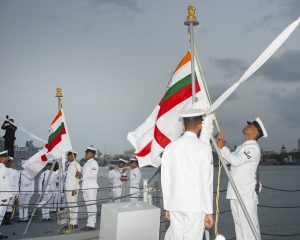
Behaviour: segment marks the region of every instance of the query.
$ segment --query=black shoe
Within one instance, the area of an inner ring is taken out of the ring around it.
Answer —
[[[73,225],[71,224],[70,223],[69,228],[76,229],[78,228],[78,225]]]
[[[51,218],[47,218],[47,221],[52,221],[54,219]]]
[[[86,227],[79,229],[82,231],[91,231],[95,230],[95,227],[86,226]]]
[[[43,223],[45,221],[48,221],[48,219],[42,219]]]
[[[4,221],[3,220],[2,225],[11,225],[13,223],[9,221]]]

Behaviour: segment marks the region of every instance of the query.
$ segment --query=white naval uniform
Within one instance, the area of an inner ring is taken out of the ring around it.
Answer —
[[[97,191],[99,187],[97,181],[98,175],[98,171],[99,167],[97,162],[93,159],[89,159],[83,166],[82,171],[82,188],[83,196],[85,203],[87,206],[88,217],[86,226],[94,228],[96,223],[97,211]]]
[[[42,219],[49,219],[50,217],[50,210],[51,204],[53,201],[53,197],[55,193],[56,187],[56,180],[58,176],[57,172],[49,170],[47,169],[40,175],[39,182],[39,193],[43,195],[41,201],[42,209]]]
[[[78,197],[78,191],[80,187],[79,185],[79,181],[80,180],[75,177],[76,171],[81,172],[81,167],[78,162],[75,160],[68,164],[68,166],[66,170],[65,184],[66,196],[66,203],[69,209],[69,213],[70,223],[72,225],[77,225],[78,223],[78,205],[77,201]],[[72,197],[72,191],[76,191],[76,195]]]
[[[11,196],[9,202],[7,210],[7,212],[12,212],[13,208],[14,201],[16,196],[18,196],[19,186],[18,187],[19,177],[19,171],[15,169],[11,168],[8,168],[10,183]]]
[[[124,168],[121,169],[117,167],[118,168],[112,169],[114,170],[109,170],[109,178],[112,179],[112,183],[113,187],[112,191],[114,199],[115,198],[120,198],[122,195],[123,190],[124,186],[124,182],[122,180],[121,182],[121,177],[126,175],[126,170],[123,174],[123,170]],[[121,199],[115,199],[114,202],[121,202]]]
[[[140,192],[139,185],[142,177],[141,172],[139,167],[130,170],[130,201],[133,202],[134,202],[138,201],[138,197]]]
[[[260,148],[257,141],[251,140],[247,140],[242,145],[238,146],[236,150],[232,152],[226,146],[222,148],[221,153],[225,161],[231,164],[231,168],[230,172],[233,179],[237,187],[248,212],[253,222],[260,234],[257,210],[258,199],[255,191],[256,181],[256,173],[259,163],[261,156]],[[245,217],[240,205],[237,200],[237,198],[230,183],[228,183],[227,195],[227,199],[229,199],[234,220],[235,225],[236,237],[237,240],[251,240],[255,238]]]
[[[19,175],[19,187],[20,191],[19,204],[19,219],[22,220],[28,220],[28,207],[29,203],[34,191],[34,178],[30,178],[21,171]]]
[[[0,227],[3,219],[7,209],[7,205],[8,205],[11,193],[8,192],[10,188],[9,181],[9,173],[8,169],[4,164],[0,163]],[[3,200],[6,200],[4,203]]]
[[[168,145],[165,149],[162,157],[161,172],[161,180],[163,196],[164,208],[170,212],[170,228],[168,231],[171,240],[202,240],[205,227],[204,222],[205,214],[213,214],[213,164],[212,150],[209,141],[213,130],[212,121],[212,116],[209,116],[204,120],[200,139],[198,139],[195,133],[187,131],[178,139]]]

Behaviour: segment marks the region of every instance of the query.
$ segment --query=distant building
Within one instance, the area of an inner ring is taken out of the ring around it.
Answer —
[[[300,153],[300,138],[298,138],[298,150]]]
[[[287,150],[284,144],[283,145],[281,148],[281,155],[283,153],[287,153]]]
[[[40,148],[38,148],[33,145],[33,141],[26,141],[25,147],[20,147],[16,145],[15,146],[15,157],[14,157],[16,160],[25,159],[27,160],[28,159],[40,150]]]

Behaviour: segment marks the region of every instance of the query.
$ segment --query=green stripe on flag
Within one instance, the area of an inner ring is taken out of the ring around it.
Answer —
[[[186,87],[192,83],[191,80],[192,82],[191,78],[191,74],[188,75],[179,81],[169,88],[165,95],[164,96],[163,101],[162,99],[162,103],[164,103],[169,98],[177,92]]]
[[[48,139],[48,143],[49,143],[57,136],[58,136],[64,127],[64,123],[62,122],[60,126],[50,135]]]

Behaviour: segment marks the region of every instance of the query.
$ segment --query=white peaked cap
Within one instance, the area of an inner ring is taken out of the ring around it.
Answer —
[[[96,152],[98,150],[92,147],[88,147],[87,146],[86,151],[90,150],[88,151],[95,151]]]
[[[263,133],[263,137],[266,138],[268,137],[268,134],[266,130],[264,125],[259,117],[258,116],[255,120],[259,125]]]
[[[77,154],[79,153],[73,150],[69,150],[67,153],[68,154],[70,153]]]
[[[7,150],[0,152],[0,156],[4,155],[8,155],[8,150]]]
[[[221,235],[218,235],[215,240],[225,240],[225,237]]]
[[[130,157],[130,161],[138,161],[138,159],[133,157]]]
[[[247,121],[248,124],[251,124],[255,126],[258,130],[261,136],[262,137],[267,138],[268,136],[268,134],[260,118],[258,116],[253,122]]]
[[[179,112],[179,116],[183,118],[188,117],[194,117],[201,116],[205,115],[205,110],[200,108],[199,104],[199,100],[198,102],[194,103],[190,109],[186,109]]]
[[[203,109],[197,108],[199,109],[195,109],[191,108],[193,109],[186,110],[179,112],[179,116],[183,118],[190,117],[194,117],[201,116],[205,115],[205,110]]]
[[[122,158],[119,158],[119,161],[126,163],[128,163],[128,161]]]

